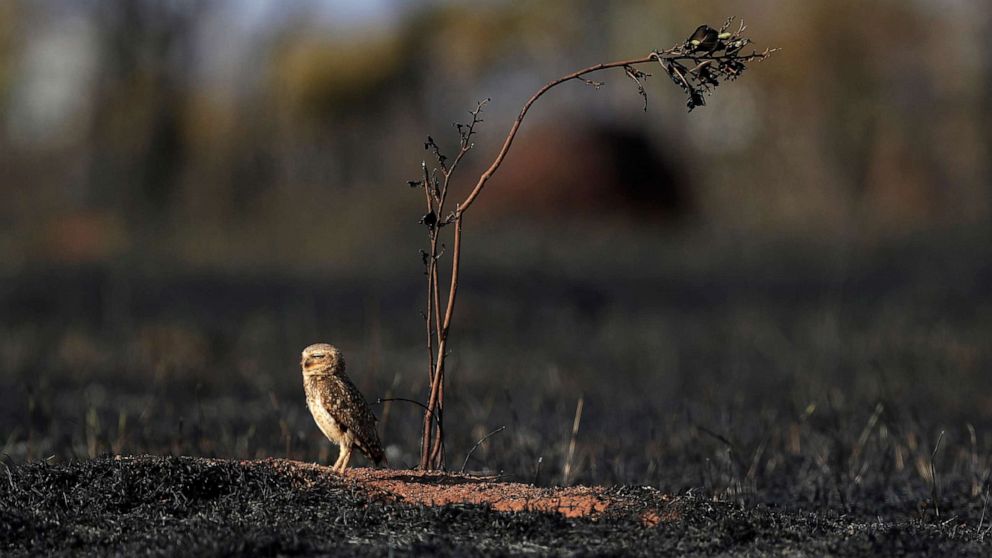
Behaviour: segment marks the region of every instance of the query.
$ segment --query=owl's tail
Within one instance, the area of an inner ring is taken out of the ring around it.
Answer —
[[[385,453],[378,439],[368,441],[371,443],[365,443],[359,439],[358,442],[359,449],[376,465],[388,466],[388,462],[386,458]]]
[[[388,467],[388,461],[383,450],[381,446],[377,444],[373,449],[372,461],[377,465],[382,466]]]

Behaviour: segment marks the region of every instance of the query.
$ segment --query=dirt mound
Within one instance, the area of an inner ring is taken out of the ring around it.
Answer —
[[[628,503],[609,493],[604,487],[539,488],[528,484],[498,481],[498,477],[484,477],[461,474],[400,470],[358,468],[348,470],[343,480],[356,484],[374,495],[381,495],[404,503],[431,506],[461,504],[482,505],[499,512],[519,512],[524,511],[556,513],[568,518],[585,517],[600,514],[612,506],[616,509],[627,507]],[[290,467],[297,466],[296,462],[288,462]]]
[[[333,554],[338,555],[497,555],[533,553],[545,555],[602,554],[642,555],[709,554],[760,556],[790,554],[825,555],[989,555],[992,545],[971,527],[954,522],[858,520],[832,513],[782,512],[699,498],[689,493],[672,498],[646,487],[544,489],[490,478],[396,470],[354,469],[343,477],[329,474],[329,468],[287,460],[236,461],[178,457],[105,458],[60,464],[41,462],[11,466],[0,464],[0,555],[122,554],[215,555]]]

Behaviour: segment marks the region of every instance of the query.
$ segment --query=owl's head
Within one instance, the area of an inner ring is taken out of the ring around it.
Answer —
[[[319,343],[308,346],[302,352],[301,364],[302,370],[304,375],[322,375],[339,373],[344,371],[345,367],[345,362],[341,353],[336,347],[326,343]]]

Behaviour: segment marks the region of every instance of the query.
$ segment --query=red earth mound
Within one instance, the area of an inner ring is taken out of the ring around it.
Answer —
[[[429,506],[440,506],[452,504],[465,504],[482,505],[501,512],[515,512],[528,511],[558,513],[567,518],[595,516],[611,509],[615,510],[626,507],[627,502],[602,487],[565,487],[543,488],[523,483],[499,481],[497,477],[478,476],[445,472],[429,472],[414,470],[354,468],[347,470],[341,479],[359,486],[371,494],[410,504]],[[276,469],[290,474],[295,471],[307,470],[337,476],[329,467],[286,460],[275,459],[263,461]],[[659,514],[652,512],[642,516],[642,521],[652,526],[663,520]]]

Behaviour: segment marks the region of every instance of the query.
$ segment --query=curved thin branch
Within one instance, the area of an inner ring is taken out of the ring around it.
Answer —
[[[412,399],[397,397],[391,398],[377,398],[377,404],[381,404],[387,402],[392,402],[394,401],[410,403],[418,406],[422,408],[429,416],[433,416],[433,413],[427,406],[420,402]]]
[[[457,207],[458,214],[466,211],[474,202],[490,178],[494,175],[506,156],[528,111],[535,102],[551,89],[563,83],[573,80],[580,80],[588,84],[590,80],[584,79],[585,75],[599,71],[614,68],[622,68],[626,71],[634,66],[654,62],[663,63],[667,61],[692,60],[698,62],[702,59],[719,61],[733,58],[748,62],[754,60],[761,60],[778,49],[767,49],[763,52],[756,52],[746,55],[735,55],[708,53],[703,56],[687,53],[680,46],[662,51],[654,51],[644,57],[597,64],[568,74],[545,84],[525,103],[510,129],[501,148],[492,164],[480,177],[472,191]]]
[[[480,177],[475,187],[465,199],[458,206],[458,212],[464,212],[470,207],[486,184],[502,163],[512,144],[525,116],[533,104],[549,90],[558,85],[568,81],[582,78],[584,75],[605,69],[629,66],[651,62],[656,59],[657,53],[653,53],[647,56],[634,59],[598,64],[582,69],[549,82],[539,89],[525,104],[515,120],[497,156],[491,165]]]
[[[494,435],[506,429],[505,424],[487,434],[474,445],[467,454],[459,473],[464,473],[465,469],[470,458],[476,449],[489,438]]]

